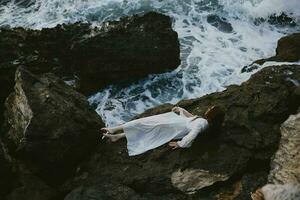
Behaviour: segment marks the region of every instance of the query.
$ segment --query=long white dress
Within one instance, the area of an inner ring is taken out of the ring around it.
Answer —
[[[202,118],[198,118],[192,121],[190,121],[196,117],[186,117],[181,111],[179,115],[171,111],[166,113],[156,115],[133,120],[126,123],[122,125],[127,141],[127,147],[129,156],[137,155],[160,146],[174,139],[182,139],[176,143],[181,147],[190,147],[193,141],[197,136],[197,135],[208,127],[208,123],[206,119]]]

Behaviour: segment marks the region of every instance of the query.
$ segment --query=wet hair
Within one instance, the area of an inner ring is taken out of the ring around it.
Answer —
[[[221,107],[214,105],[216,106],[212,106],[208,107],[211,108],[204,116],[204,118],[208,121],[210,130],[211,129],[215,129],[213,130],[220,129],[222,127],[222,123],[223,123],[225,117],[225,113]],[[192,121],[200,117],[200,116],[197,117],[192,120]]]
[[[220,127],[222,126],[225,116],[225,112],[220,108],[222,107],[217,106],[213,106],[213,108],[209,111],[207,112],[209,113],[206,113],[205,117],[207,120],[209,124],[209,126],[214,127],[216,129],[222,128]]]

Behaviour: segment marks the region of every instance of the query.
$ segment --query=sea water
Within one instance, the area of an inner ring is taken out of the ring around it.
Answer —
[[[89,101],[95,108],[97,112],[105,122],[107,126],[111,126],[126,122],[136,115],[152,107],[165,103],[175,103],[182,99],[196,98],[214,92],[224,90],[229,84],[240,84],[249,78],[252,73],[241,73],[241,68],[260,58],[265,58],[274,55],[278,39],[291,33],[300,31],[300,0],[294,0],[63,0],[4,0],[8,2],[0,6],[0,26],[7,26],[14,27],[19,26],[36,29],[55,26],[62,23],[71,23],[79,21],[90,22],[95,26],[99,26],[103,22],[109,20],[116,20],[124,16],[151,11],[155,11],[171,16],[173,23],[173,29],[178,32],[181,52],[181,65],[173,71],[161,74],[152,74],[129,85],[110,85],[89,97]],[[267,21],[270,15],[279,15],[283,12],[292,18],[296,25],[292,26],[271,23]],[[229,31],[223,30],[212,25],[207,19],[212,15],[217,16],[227,24]]]

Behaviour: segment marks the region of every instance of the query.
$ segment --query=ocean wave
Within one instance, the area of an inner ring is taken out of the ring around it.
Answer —
[[[14,27],[19,26],[36,29],[55,26],[62,23],[71,23],[79,21],[89,22],[96,26],[107,20],[115,20],[123,16],[150,11],[157,11],[171,16],[173,20],[173,27],[178,33],[180,42],[182,64],[174,71],[162,74],[152,74],[127,86],[111,85],[89,98],[90,103],[94,105],[98,113],[109,127],[127,121],[135,115],[149,108],[165,103],[175,103],[182,99],[193,98],[217,91],[223,91],[228,84],[239,84],[248,79],[251,74],[241,74],[241,68],[257,59],[272,56],[275,52],[277,40],[283,36],[300,30],[299,25],[300,3],[296,0],[243,0],[177,0],[100,0],[68,0],[64,1],[56,0],[36,0],[28,4],[21,5],[19,0],[10,2],[0,7],[0,26],[7,26]],[[294,26],[272,24],[267,20],[271,15],[280,16],[283,12],[291,18],[295,24]],[[262,19],[258,24],[256,19]]]

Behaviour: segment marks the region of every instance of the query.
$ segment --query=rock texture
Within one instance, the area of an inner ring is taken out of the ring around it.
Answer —
[[[4,104],[5,100],[13,90],[15,72],[17,67],[21,65],[35,74],[41,74],[49,72],[53,73],[58,77],[72,84],[77,90],[86,95],[89,95],[106,86],[113,83],[127,84],[129,82],[142,78],[151,73],[161,73],[175,68],[180,64],[179,53],[179,44],[177,33],[171,29],[171,19],[164,15],[152,12],[142,15],[122,18],[120,21],[106,22],[99,28],[92,28],[90,24],[79,23],[59,25],[53,28],[45,28],[41,30],[32,30],[21,28],[0,28],[0,135],[3,134],[1,128],[3,120]]]
[[[183,172],[180,168],[179,170],[172,173],[171,178],[171,179],[173,186],[184,192],[188,194],[192,194],[205,187],[210,186],[215,183],[225,181],[229,179],[229,176],[220,174],[215,174],[208,171],[203,170],[199,169],[189,169],[183,170]]]
[[[7,128],[8,132],[3,136],[9,147],[10,152],[19,159],[27,163],[35,174],[37,174],[49,182],[59,182],[74,172],[78,163],[85,159],[94,148],[98,142],[98,131],[104,124],[94,110],[92,110],[84,96],[78,93],[52,74],[45,74],[39,77],[22,68],[18,68],[15,79],[16,79],[15,92],[10,95],[6,102]]]
[[[11,187],[13,181],[12,181],[14,177],[12,169],[13,168],[10,156],[8,155],[7,150],[1,140],[0,138],[0,178],[1,176],[0,183],[0,197],[7,193]]]
[[[166,200],[171,199],[219,199],[224,198],[249,199],[249,192],[267,183],[267,174],[270,164],[270,159],[277,149],[280,137],[280,125],[292,114],[296,113],[300,103],[299,85],[294,83],[300,80],[300,66],[274,66],[263,69],[240,86],[232,85],[222,92],[213,93],[200,98],[179,101],[178,105],[198,115],[203,114],[209,105],[216,104],[222,107],[226,113],[225,123],[222,130],[204,133],[197,138],[191,148],[171,150],[167,144],[141,155],[128,157],[125,140],[112,143],[103,139],[97,146],[91,157],[88,156],[89,152],[98,141],[98,130],[103,124],[94,111],[89,108],[85,98],[51,74],[36,76],[21,68],[17,71],[15,91],[7,100],[7,117],[10,129],[3,139],[16,161],[20,178],[17,186],[7,195],[7,199],[20,199],[22,195],[34,194],[38,197],[43,196],[47,199],[122,199],[141,199],[145,200],[158,199]],[[173,105],[165,104],[149,110],[137,116],[137,118],[170,111]],[[66,180],[67,175],[73,175]],[[41,183],[32,185],[31,182]]]
[[[300,199],[300,152],[300,113],[295,115],[291,115],[280,127],[281,131],[281,135],[280,144],[278,149],[274,157],[271,162],[271,168],[268,179],[269,184],[264,185],[261,189],[263,195],[265,200],[296,200]]]
[[[84,96],[76,92],[53,74],[42,74],[50,70],[61,77],[77,75],[82,89],[82,81],[89,78],[93,81],[93,73],[98,72],[97,63],[110,63],[104,71],[114,67],[118,73],[109,73],[112,77],[128,68],[117,68],[117,62],[111,61],[119,52],[126,53],[124,57],[120,56],[120,62],[133,66],[126,58],[138,59],[144,55],[152,58],[136,63],[153,64],[159,61],[166,64],[171,61],[170,57],[163,56],[164,62],[155,56],[170,53],[168,44],[152,38],[147,34],[167,22],[163,16],[153,13],[141,17],[124,18],[119,22],[105,24],[99,29],[91,29],[89,25],[80,24],[59,26],[53,29],[45,29],[41,31],[27,31],[23,29],[3,30],[0,34],[11,33],[15,37],[0,37],[0,49],[7,48],[1,59],[0,70],[7,69],[12,70],[11,65],[28,64],[26,68],[43,75],[35,75],[23,68],[18,69],[15,76],[16,80],[15,89],[6,102],[6,111],[5,126],[1,135],[0,164],[4,163],[4,171],[10,172],[12,164],[17,177],[3,194],[7,200],[32,199],[52,200],[125,199],[149,200],[216,199],[250,199],[249,192],[267,183],[271,158],[277,150],[280,139],[280,125],[292,114],[296,114],[300,105],[300,65],[271,66],[263,69],[239,86],[231,85],[224,91],[211,94],[198,98],[180,101],[176,104],[195,114],[202,115],[210,105],[219,105],[226,113],[224,125],[221,130],[211,130],[199,135],[190,148],[172,150],[167,144],[138,156],[128,157],[125,139],[112,144],[106,140],[99,141],[99,130],[104,124],[95,112],[89,106]],[[131,40],[146,45],[145,49],[123,44],[115,48],[109,49],[113,55],[106,60],[96,56],[102,52],[100,42],[106,47],[115,45],[101,39],[106,38],[119,40],[122,32]],[[289,149],[298,141],[288,141],[289,137],[295,135],[289,124],[297,122],[290,121],[281,129],[287,129],[287,143],[281,141],[281,147],[290,150],[291,155],[298,156],[297,152]],[[170,111],[174,105],[166,104],[148,110],[135,117],[139,118]],[[162,52],[147,53],[147,42],[141,42],[147,38],[153,44],[165,44]],[[278,180],[286,177],[285,168],[275,168]],[[280,165],[286,159],[276,158],[272,166]],[[83,64],[82,58],[87,59],[88,66],[84,71],[80,71]],[[54,38],[64,35],[57,40],[63,48],[57,48]],[[130,35],[137,32],[142,35],[141,40]],[[170,30],[158,37],[166,40]],[[288,167],[295,167],[294,162],[288,162]],[[139,57],[131,57],[130,50]],[[147,20],[144,26],[140,19]],[[71,58],[69,52],[76,56]],[[178,64],[178,60],[172,60],[174,63]],[[9,78],[7,83],[13,84]],[[37,46],[36,38],[40,39]],[[154,28],[152,22],[157,23]],[[65,31],[69,27],[71,32]],[[68,46],[70,40],[72,45]],[[285,154],[284,150],[280,155]]]
[[[14,189],[7,195],[6,196],[5,200],[52,200],[59,199],[59,196],[57,191],[48,185],[39,178],[31,174],[22,174],[19,178],[18,176],[19,181],[16,185]]]
[[[117,21],[106,22],[99,28],[92,28],[90,24],[79,23],[59,25],[53,28],[45,28],[41,30],[26,30],[22,28],[6,29],[0,29],[0,82],[10,82],[16,67],[20,64],[26,65],[33,73],[37,73],[54,72],[58,77],[68,80],[76,80],[81,93],[88,95],[111,83],[134,81],[151,73],[159,73],[174,69],[180,64],[179,53],[179,43],[177,33],[172,30],[171,19],[164,15],[152,12],[139,16],[125,17]]]
[[[125,140],[113,144],[106,141],[99,147],[90,161],[82,164],[81,171],[76,178],[71,179],[64,184],[64,191],[70,191],[77,187],[93,188],[99,180],[131,188],[140,199],[187,199],[192,197],[185,193],[195,193],[191,196],[196,199],[214,199],[230,192],[237,199],[250,199],[249,193],[267,182],[267,173],[270,163],[270,159],[277,149],[280,137],[280,124],[286,120],[289,115],[296,112],[300,102],[299,87],[289,80],[300,80],[300,66],[274,66],[263,69],[240,86],[233,85],[228,87],[225,91],[211,94],[200,98],[179,101],[178,105],[198,115],[203,114],[209,105],[216,104],[221,106],[226,112],[225,125],[219,134],[211,132],[199,136],[190,149],[171,150],[167,144],[144,154],[132,157],[128,157]],[[149,110],[136,117],[143,117],[170,111],[173,105],[166,104]],[[115,193],[112,199],[119,199],[119,195]],[[88,195],[83,191],[84,199],[88,199]]]
[[[281,129],[281,138],[279,148],[275,155],[275,158],[272,160],[271,169],[269,176],[269,182],[277,184],[296,183],[300,184],[300,113],[296,114],[297,115],[292,115],[282,124]]]

